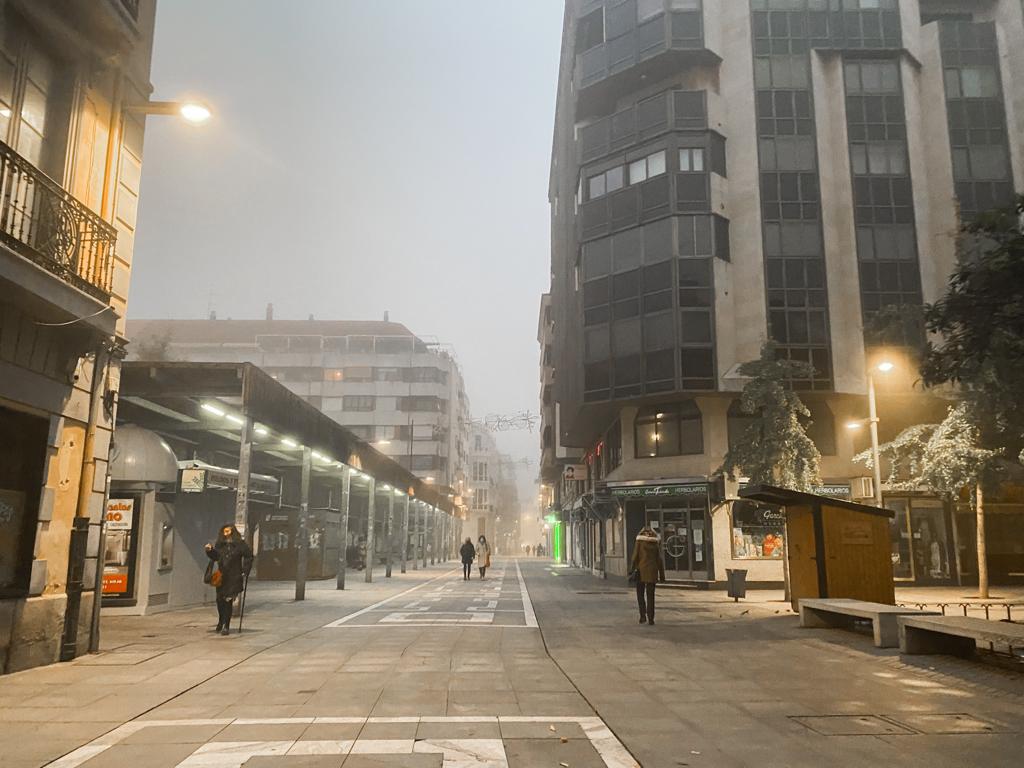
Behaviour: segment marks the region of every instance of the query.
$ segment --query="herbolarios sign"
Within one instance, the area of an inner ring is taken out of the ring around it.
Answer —
[[[667,496],[680,496],[707,495],[707,483],[639,486],[616,487],[609,489],[611,496],[619,498],[645,498]]]

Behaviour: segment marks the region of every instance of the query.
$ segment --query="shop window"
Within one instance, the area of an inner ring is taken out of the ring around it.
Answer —
[[[638,412],[635,423],[635,454],[637,458],[647,458],[684,455],[700,455],[703,451],[702,419],[699,409],[693,400],[685,402],[646,407]]]
[[[732,555],[734,559],[782,559],[785,527],[785,514],[780,508],[746,500],[732,502],[731,516],[732,520]]]

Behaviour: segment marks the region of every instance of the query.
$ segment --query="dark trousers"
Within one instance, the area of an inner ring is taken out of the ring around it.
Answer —
[[[463,561],[463,571],[464,579],[470,579],[472,563]]]
[[[224,628],[229,627],[232,614],[233,602],[233,598],[225,598],[217,597],[216,601],[218,613],[218,625]]]
[[[479,569],[481,579],[482,578],[486,577],[485,576],[487,566],[481,566]]]
[[[645,618],[649,621],[653,621],[655,616],[655,582],[636,582],[636,592],[640,618]]]

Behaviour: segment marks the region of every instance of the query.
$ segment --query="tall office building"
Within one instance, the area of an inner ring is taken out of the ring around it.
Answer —
[[[264,369],[295,393],[423,479],[459,495],[465,487],[470,423],[470,411],[461,369],[452,352],[440,344],[427,344],[401,324],[387,321],[299,321],[275,319],[269,306],[265,320],[130,320],[131,359],[148,359],[155,355],[164,359],[200,362],[250,362]]]
[[[737,366],[756,357],[769,339],[783,357],[812,364],[814,375],[792,382],[813,414],[810,432],[820,451],[827,493],[871,499],[865,468],[850,461],[863,444],[843,424],[865,416],[867,371],[879,349],[905,345],[910,330],[879,322],[887,308],[921,304],[941,297],[955,260],[957,225],[981,211],[1012,202],[1015,189],[1024,189],[1024,24],[1019,0],[569,0],[566,5],[549,194],[552,213],[551,315],[559,444],[584,450],[591,493],[576,500],[574,558],[623,575],[633,535],[645,521],[660,527],[672,575],[701,582],[722,581],[725,567],[746,567],[752,581],[781,581],[781,527],[768,509],[717,499],[709,489],[730,443],[742,432]],[[955,583],[977,572],[972,556],[973,519],[939,500],[886,493],[886,503],[898,513],[891,532],[896,576],[921,583]],[[910,365],[896,370],[881,395],[883,433],[941,415],[943,406],[909,390]],[[1024,508],[1008,506],[1003,524],[1024,522]]]

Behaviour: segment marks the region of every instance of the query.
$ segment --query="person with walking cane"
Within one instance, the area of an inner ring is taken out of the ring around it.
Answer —
[[[216,588],[218,617],[216,631],[225,636],[229,634],[234,599],[243,593],[248,575],[251,570],[253,562],[253,553],[233,524],[225,524],[221,528],[215,544],[206,543],[205,549],[209,562],[204,581]]]

